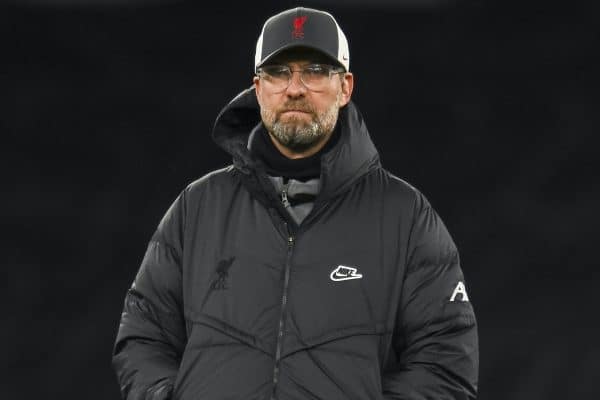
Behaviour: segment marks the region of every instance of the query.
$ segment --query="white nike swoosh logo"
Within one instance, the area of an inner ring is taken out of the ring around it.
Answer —
[[[329,278],[333,281],[342,281],[356,279],[361,279],[363,276],[357,273],[357,268],[340,265],[332,271]]]

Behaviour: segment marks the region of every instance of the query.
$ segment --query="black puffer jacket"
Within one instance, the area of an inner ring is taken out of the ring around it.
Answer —
[[[112,359],[125,399],[238,400],[377,400],[472,399],[476,396],[478,360],[476,321],[466,294],[457,249],[439,217],[419,191],[384,170],[362,119],[353,102],[340,111],[341,139],[322,159],[322,188],[312,211],[299,227],[288,217],[268,179],[247,152],[248,134],[259,121],[258,107],[252,88],[236,97],[220,114],[214,128],[215,141],[233,156],[234,166],[210,173],[188,186],[169,209],[151,240],[133,286],[127,295]]]

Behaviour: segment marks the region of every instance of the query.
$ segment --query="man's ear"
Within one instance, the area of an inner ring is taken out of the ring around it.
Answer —
[[[255,91],[256,97],[260,105],[261,98],[262,88],[260,80],[257,76],[254,76],[253,79],[253,84]]]
[[[258,92],[260,84],[260,78],[259,80],[258,76],[254,76],[253,79],[253,86],[254,86],[256,91],[258,96]]]
[[[347,71],[342,78],[341,83],[341,88],[342,94],[340,103],[340,107],[344,106],[350,101],[353,89],[354,81],[353,74]]]

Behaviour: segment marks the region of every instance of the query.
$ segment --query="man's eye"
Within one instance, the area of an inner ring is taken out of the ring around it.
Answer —
[[[274,78],[286,78],[289,74],[288,69],[284,68],[269,68],[264,70],[264,72]]]
[[[315,76],[326,76],[329,74],[329,70],[326,68],[322,66],[314,65],[316,66],[310,66],[306,68],[305,67],[304,73],[308,75]]]

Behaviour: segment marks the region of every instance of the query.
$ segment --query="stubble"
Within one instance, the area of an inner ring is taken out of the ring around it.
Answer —
[[[303,100],[292,100],[285,103],[281,110],[271,110],[261,109],[261,117],[266,128],[280,144],[296,152],[305,151],[318,143],[332,132],[336,124],[339,113],[339,106],[341,99],[341,90],[336,97],[336,101],[324,112],[319,114],[307,103]],[[309,121],[291,116],[282,121],[281,116],[287,110],[300,110],[309,114],[311,117]]]

